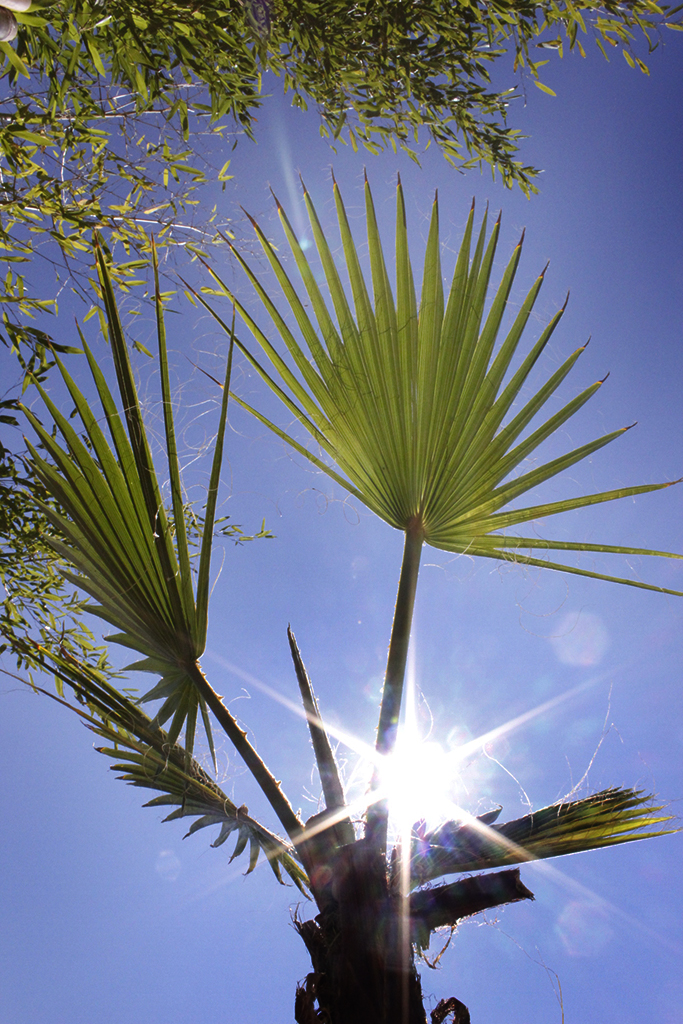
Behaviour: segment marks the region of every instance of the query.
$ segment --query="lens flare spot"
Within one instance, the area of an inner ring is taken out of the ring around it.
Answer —
[[[181,862],[172,850],[162,850],[159,854],[155,866],[156,872],[165,880],[173,882],[178,878],[181,870]]]
[[[609,647],[609,634],[600,616],[584,612],[573,612],[564,616],[551,640],[557,658],[562,663],[575,666],[588,667],[598,665]]]
[[[562,941],[568,954],[575,957],[594,957],[601,953],[613,937],[614,933],[608,921],[606,912],[600,905],[587,901],[572,901],[564,909],[558,918],[555,927],[556,932]]]

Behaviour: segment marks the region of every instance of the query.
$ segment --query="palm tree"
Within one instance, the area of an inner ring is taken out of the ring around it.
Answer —
[[[500,224],[488,240],[485,217],[471,255],[475,210],[471,211],[447,300],[442,289],[437,203],[432,214],[419,308],[410,264],[402,189],[397,191],[396,298],[386,269],[369,188],[366,182],[366,211],[373,297],[369,296],[338,188],[334,196],[353,302],[352,310],[309,196],[305,200],[333,308],[329,308],[284,212],[281,220],[318,325],[314,326],[272,246],[256,224],[256,231],[305,342],[300,345],[270,297],[240,255],[236,254],[283,340],[290,360],[284,358],[213,270],[214,283],[233,303],[232,323],[224,321],[201,292],[194,295],[223,325],[230,342],[198,567],[190,559],[171,403],[162,302],[156,277],[158,348],[172,507],[166,509],[152,458],[106,262],[98,253],[98,270],[124,419],[95,360],[82,339],[111,440],[61,362],[57,361],[83,427],[87,445],[38,385],[61,442],[26,409],[47,457],[32,449],[35,476],[61,506],[63,515],[41,506],[55,531],[50,543],[76,568],[70,578],[97,602],[90,609],[119,631],[110,638],[143,656],[130,666],[160,678],[140,702],[162,701],[153,718],[103,675],[65,653],[32,652],[78,699],[76,711],[107,744],[101,747],[129,783],[160,792],[150,803],[175,807],[168,818],[195,817],[191,830],[220,824],[216,846],[236,832],[234,858],[250,847],[250,871],[263,853],[280,880],[284,873],[316,901],[317,917],[296,923],[314,967],[295,997],[298,1024],[424,1023],[426,1018],[413,951],[427,947],[432,931],[489,907],[532,898],[514,864],[665,834],[668,817],[640,791],[611,788],[587,798],[559,803],[501,825],[495,812],[475,818],[464,813],[429,833],[418,824],[391,847],[381,766],[395,748],[403,701],[408,644],[423,545],[564,571],[674,594],[678,592],[544,560],[537,553],[555,550],[676,556],[657,551],[514,536],[510,528],[540,518],[668,485],[632,487],[521,508],[509,503],[618,437],[621,429],[527,472],[512,476],[535,449],[583,406],[601,386],[597,382],[525,436],[526,429],[569,372],[583,350],[574,353],[518,411],[512,406],[563,314],[559,311],[515,371],[510,368],[544,277],[535,282],[505,338],[495,347],[521,252],[519,243],[485,317],[483,313]],[[292,630],[290,648],[322,784],[326,810],[304,822],[199,666],[207,635],[211,547],[229,396],[406,537],[377,732],[373,780],[357,831],[324,723]],[[192,756],[199,712],[212,751],[211,711],[253,775],[285,832],[276,836],[228,798]],[[316,454],[228,390],[234,347],[247,358],[318,447]],[[433,1021],[470,1019],[465,1007],[454,997],[435,1008]],[[237,312],[266,356],[263,362],[234,332]],[[504,870],[430,887],[436,878],[495,867]]]

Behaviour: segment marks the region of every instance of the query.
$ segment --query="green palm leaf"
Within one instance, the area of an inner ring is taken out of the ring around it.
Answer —
[[[228,295],[262,352],[260,359],[238,338],[234,343],[315,444],[318,455],[238,396],[232,397],[272,431],[406,537],[375,747],[384,756],[394,748],[400,716],[411,623],[423,542],[450,552],[517,562],[682,596],[683,592],[539,558],[551,550],[683,557],[662,551],[516,536],[508,531],[522,523],[670,486],[666,483],[628,487],[520,508],[510,507],[530,491],[618,438],[625,430],[617,430],[524,473],[522,466],[540,445],[581,409],[604,382],[598,381],[529,433],[525,433],[575,364],[583,349],[575,350],[539,390],[514,411],[532,370],[565,312],[558,311],[516,369],[511,368],[543,281],[544,273],[534,282],[505,337],[499,341],[504,314],[519,262],[522,242],[515,249],[487,311],[486,303],[499,232],[499,220],[488,237],[486,215],[474,242],[474,206],[470,212],[448,295],[443,294],[437,202],[435,198],[426,249],[420,301],[416,293],[409,252],[405,204],[398,180],[395,255],[395,297],[383,252],[370,189],[366,179],[365,197],[370,283],[366,284],[339,189],[334,183],[334,199],[351,297],[350,302],[309,195],[303,192],[311,228],[332,307],[327,304],[310,265],[279,202],[279,216],[313,316],[313,321],[272,245],[254,220],[255,231],[302,338],[300,342],[245,260],[233,250],[287,350],[284,357],[217,274],[207,266],[217,288],[204,288],[204,293]],[[381,849],[386,849],[388,813],[386,801],[375,802],[368,809],[365,834]],[[195,292],[196,298],[228,329],[206,298]],[[377,771],[371,786],[377,790],[381,780]]]
[[[501,825],[490,823],[498,812],[467,823],[454,821],[446,823],[430,834],[414,839],[411,861],[411,868],[414,884],[419,885],[445,874],[478,870],[575,853],[675,833],[676,828],[652,831],[653,827],[672,820],[672,816],[659,814],[663,807],[651,805],[653,798],[630,788],[610,788],[583,799],[555,804]]]
[[[205,647],[208,613],[209,567],[228,398],[225,388],[213,461],[195,592],[191,570],[171,402],[164,319],[155,257],[156,304],[159,357],[172,511],[166,511],[148,441],[112,285],[103,255],[98,251],[97,264],[123,412],[121,417],[108,386],[84,339],[80,336],[112,441],[107,440],[94,412],[58,357],[54,357],[81,421],[87,445],[38,383],[37,388],[61,436],[61,443],[52,436],[29,409],[23,410],[36,432],[47,457],[29,445],[37,478],[59,503],[64,514],[40,505],[56,532],[48,541],[57,552],[74,565],[78,573],[64,573],[69,580],[87,592],[95,602],[87,608],[117,629],[110,638],[144,656],[128,667],[156,674],[161,679],[141,700],[163,700],[154,720],[158,726],[171,719],[168,737],[173,745],[185,725],[185,748],[192,753],[198,715],[200,711],[213,755],[213,741],[205,697],[197,687],[198,661]],[[229,382],[232,353],[231,346],[226,377]]]
[[[237,396],[236,401],[395,528],[416,533],[424,542],[447,551],[525,563],[680,595],[678,591],[534,558],[533,551],[615,552],[679,558],[683,556],[655,550],[515,537],[507,531],[521,523],[669,486],[665,483],[630,487],[521,508],[509,507],[529,491],[586,458],[624,433],[619,429],[518,476],[514,476],[536,449],[584,406],[604,382],[596,382],[521,441],[524,432],[572,369],[584,348],[573,353],[550,379],[512,417],[513,407],[565,310],[558,311],[514,374],[509,371],[543,281],[543,273],[532,286],[504,340],[497,342],[520,257],[522,242],[515,249],[485,316],[485,306],[500,225],[496,224],[487,242],[485,217],[471,256],[475,212],[471,210],[447,300],[443,295],[437,204],[435,199],[425,257],[421,298],[418,306],[409,254],[404,200],[400,182],[397,191],[396,298],[388,276],[369,186],[365,181],[366,214],[372,297],[366,284],[339,190],[334,186],[337,214],[353,305],[348,302],[332,253],[307,192],[304,197],[333,309],[329,309],[289,221],[278,203],[279,215],[317,325],[313,323],[273,247],[254,221],[256,233],[302,336],[301,345],[244,259],[234,252],[286,346],[291,363],[284,359],[218,276],[210,271],[221,293],[228,295],[266,357],[262,362],[241,341],[235,343],[324,454],[318,456]]]
[[[163,821],[187,817],[196,817],[188,832],[188,836],[209,825],[220,825],[220,831],[212,846],[219,847],[232,835],[237,834],[231,861],[242,854],[249,845],[248,874],[256,867],[260,853],[264,854],[280,883],[283,871],[303,893],[307,892],[308,880],[295,847],[270,831],[249,815],[246,806],[237,807],[185,749],[176,744],[136,703],[112,686],[102,674],[67,655],[56,655],[37,648],[32,651],[45,670],[56,675],[62,685],[67,683],[83,707],[79,708],[40,688],[36,688],[78,714],[92,732],[106,741],[107,746],[97,747],[98,751],[117,761],[111,770],[124,773],[117,776],[131,785],[162,793],[144,805],[151,807],[176,807]]]
[[[298,838],[303,827],[276,780],[248,739],[247,735],[205,678],[198,660],[206,647],[210,561],[226,422],[233,346],[231,342],[205,512],[196,582],[192,577],[171,401],[164,321],[156,258],[153,254],[159,360],[171,496],[170,514],[165,508],[143,421],[111,280],[101,251],[97,253],[97,267],[123,411],[122,419],[106,381],[81,335],[111,441],[107,440],[92,409],[60,361],[55,359],[82,423],[86,444],[38,384],[39,391],[63,440],[59,444],[28,408],[23,410],[38,435],[47,458],[30,446],[35,474],[63,511],[59,513],[37,501],[55,531],[47,540],[64,559],[72,563],[78,574],[64,574],[97,602],[86,607],[119,630],[109,638],[135,651],[143,657],[127,667],[160,676],[158,683],[142,697],[142,701],[162,700],[151,726],[158,728],[169,720],[168,742],[173,746],[185,726],[185,752],[191,757],[200,712],[215,765],[215,754],[209,715],[210,709],[266,795],[290,839]]]

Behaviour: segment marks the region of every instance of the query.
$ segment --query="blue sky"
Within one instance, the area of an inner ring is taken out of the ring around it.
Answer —
[[[296,180],[300,170],[326,226],[332,231],[330,164],[360,235],[363,168],[366,164],[388,249],[392,244],[396,171],[400,171],[406,193],[414,266],[418,268],[434,190],[439,192],[446,276],[471,202],[504,210],[497,276],[523,228],[528,229],[512,307],[550,259],[529,342],[571,292],[570,305],[539,374],[539,382],[590,335],[591,343],[561,393],[565,400],[610,371],[608,383],[560,437],[558,451],[637,420],[638,427],[550,486],[554,496],[674,479],[683,473],[683,264],[681,195],[683,158],[683,40],[674,32],[651,58],[651,78],[630,70],[618,54],[608,66],[597,53],[550,64],[544,79],[559,94],[553,100],[529,84],[526,107],[518,103],[511,120],[527,135],[523,159],[544,168],[540,194],[529,201],[474,171],[460,176],[432,148],[417,167],[402,154],[376,157],[341,147],[335,155],[319,137],[317,116],[293,111],[276,95],[263,106],[256,145],[241,141],[233,155],[231,186],[205,198],[228,206],[239,238],[249,234],[240,203],[276,237],[271,185],[300,233],[306,232]],[[0,1024],[113,1024],[291,1022],[295,985],[309,971],[306,954],[289,921],[296,893],[278,886],[265,865],[245,879],[241,861],[228,865],[229,845],[212,851],[207,832],[183,841],[184,828],[141,806],[141,794],[117,782],[75,718],[7,680],[0,685],[0,802],[5,838],[1,851]],[[683,600],[598,582],[459,559],[429,549],[424,555],[414,634],[416,681],[434,720],[434,738],[445,745],[485,731],[579,686],[578,694],[499,741],[467,769],[471,808],[502,803],[504,819],[525,813],[523,790],[536,808],[566,794],[588,769],[588,790],[623,784],[654,790],[678,814],[683,796],[683,701],[681,694]],[[304,725],[228,665],[294,699],[295,687],[284,631],[291,621],[325,716],[371,741],[401,555],[401,538],[233,408],[222,510],[250,531],[265,518],[276,539],[227,549],[214,594],[205,671],[239,714],[291,798],[307,815],[318,808],[312,756]],[[668,838],[522,869],[537,901],[461,925],[437,972],[422,968],[423,987],[434,999],[455,994],[469,1006],[474,1024],[561,1023],[556,979],[560,979],[566,1024],[682,1020],[680,837]],[[674,488],[550,523],[545,534],[682,551],[681,490]],[[188,445],[194,444],[215,411],[215,393],[185,356],[214,372],[225,356],[221,336],[179,296],[169,326]],[[682,564],[602,559],[597,568],[683,590]],[[275,824],[226,746],[220,754],[225,789],[271,826]],[[240,366],[234,386],[269,405],[255,380]],[[70,320],[63,316],[57,338],[70,340]],[[224,274],[238,283],[237,270],[226,260]]]

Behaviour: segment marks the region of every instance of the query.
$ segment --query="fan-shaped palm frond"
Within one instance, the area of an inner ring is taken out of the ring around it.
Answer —
[[[425,542],[446,551],[528,564],[683,596],[682,592],[539,558],[537,553],[555,550],[683,557],[662,551],[510,535],[509,529],[534,520],[669,486],[665,483],[636,486],[510,509],[526,493],[615,440],[626,428],[616,430],[532,469],[522,470],[524,462],[595,394],[604,381],[595,382],[537,427],[537,416],[575,364],[584,348],[576,349],[533,396],[516,408],[521,392],[564,312],[559,310],[515,370],[513,362],[543,281],[543,272],[534,283],[501,343],[498,338],[521,254],[521,241],[514,251],[486,315],[487,294],[499,233],[499,220],[488,239],[486,215],[472,251],[475,207],[470,212],[448,296],[443,293],[437,202],[435,198],[426,250],[419,306],[410,262],[405,206],[400,180],[397,189],[395,297],[384,257],[370,189],[366,179],[365,198],[371,289],[366,283],[339,190],[334,183],[336,210],[353,307],[348,299],[335,260],[308,193],[303,196],[331,304],[328,308],[317,278],[282,208],[278,205],[280,219],[317,325],[317,329],[275,250],[255,221],[251,221],[304,342],[299,342],[262,284],[239,253],[234,252],[288,350],[285,359],[213,269],[208,268],[218,288],[203,291],[229,296],[266,358],[261,362],[243,342],[234,342],[320,450],[315,454],[238,396],[234,400],[393,527],[405,531],[405,547],[375,746],[381,754],[389,754],[395,743],[401,707],[410,631],[422,546]],[[369,807],[366,834],[386,846],[387,808],[383,800]],[[228,327],[204,297],[194,294],[227,331]],[[377,772],[371,786],[380,787]]]
[[[165,508],[143,421],[113,288],[102,253],[97,253],[97,266],[127,432],[102,372],[81,336],[113,445],[109,444],[92,409],[60,361],[55,357],[84,429],[85,443],[41,387],[36,385],[65,443],[60,446],[30,410],[22,408],[38,435],[50,462],[29,445],[37,478],[63,509],[63,515],[37,501],[56,533],[45,539],[80,573],[64,575],[96,600],[87,608],[121,631],[109,638],[144,655],[127,668],[155,673],[162,678],[141,700],[163,699],[152,724],[159,726],[171,718],[168,739],[173,745],[185,725],[185,749],[192,754],[199,710],[215,762],[209,714],[211,710],[255,778],[291,838],[299,835],[302,825],[274,777],[237,722],[204,676],[198,661],[206,645],[211,551],[226,421],[232,353],[230,348],[204,519],[195,590],[191,567],[172,410],[163,311],[155,256],[154,261],[159,360],[171,495],[171,513]]]
[[[170,515],[165,508],[143,421],[113,289],[102,254],[98,252],[98,270],[127,431],[103,375],[83,338],[83,344],[113,444],[112,449],[90,406],[58,357],[54,356],[84,428],[85,442],[40,385],[36,385],[63,439],[63,446],[54,439],[29,409],[24,410],[51,462],[29,445],[37,477],[58,502],[65,514],[41,506],[57,533],[48,542],[80,572],[65,576],[97,601],[87,608],[121,631],[109,638],[144,655],[130,667],[159,675],[161,679],[142,700],[164,699],[155,720],[159,725],[172,718],[169,736],[173,744],[185,723],[185,747],[192,751],[198,713],[200,709],[212,750],[213,744],[206,703],[195,685],[196,666],[206,642],[210,556],[227,408],[227,389],[223,397],[194,596],[172,412],[162,305],[156,276],[158,341],[172,507]]]
[[[271,243],[253,220],[255,230],[304,340],[300,345],[276,306],[244,259],[234,251],[286,346],[294,371],[216,274],[211,272],[222,293],[229,296],[265,355],[270,370],[243,344],[236,342],[261,376],[333,464],[314,454],[236,395],[234,399],[391,525],[439,549],[531,564],[675,594],[661,587],[539,559],[523,552],[555,550],[679,556],[656,550],[510,536],[508,531],[519,524],[603,502],[667,487],[668,483],[634,486],[520,508],[508,508],[529,491],[613,441],[629,428],[617,430],[513,477],[539,446],[583,407],[604,382],[594,383],[526,436],[522,437],[577,361],[584,348],[577,349],[533,396],[515,410],[515,403],[565,310],[557,312],[515,371],[510,369],[543,281],[543,272],[532,286],[504,340],[496,347],[523,244],[515,248],[485,317],[485,306],[499,232],[499,220],[488,239],[485,215],[472,255],[474,208],[470,212],[448,297],[443,293],[437,199],[434,203],[424,265],[419,307],[410,262],[403,192],[398,183],[394,296],[381,245],[371,193],[366,180],[365,197],[372,294],[366,284],[339,190],[334,184],[337,215],[354,307],[349,303],[335,261],[307,192],[304,199],[333,308],[328,308],[314,273],[281,206],[277,209],[317,324],[316,329]]]
[[[653,827],[674,819],[669,815],[660,815],[661,806],[652,806],[652,797],[630,788],[610,788],[583,799],[558,803],[503,824],[488,824],[485,816],[466,822],[453,821],[422,837],[414,837],[411,861],[411,875],[416,886],[445,874],[473,871],[565,855],[673,833],[677,828],[652,831]]]
[[[260,852],[264,854],[280,883],[283,870],[305,895],[309,884],[295,847],[270,831],[249,815],[246,806],[237,807],[187,751],[178,745],[133,701],[113,686],[104,675],[64,654],[49,653],[36,646],[32,653],[46,671],[56,674],[61,684],[68,684],[82,708],[37,687],[33,687],[74,711],[94,734],[105,740],[108,746],[97,747],[98,751],[117,761],[111,770],[122,772],[118,777],[132,785],[162,793],[144,805],[149,807],[168,806],[177,807],[163,821],[169,821],[185,817],[197,818],[188,831],[188,836],[209,825],[220,825],[220,831],[212,846],[219,847],[235,832],[238,836],[230,861],[242,854],[249,843],[249,873],[256,867]]]

